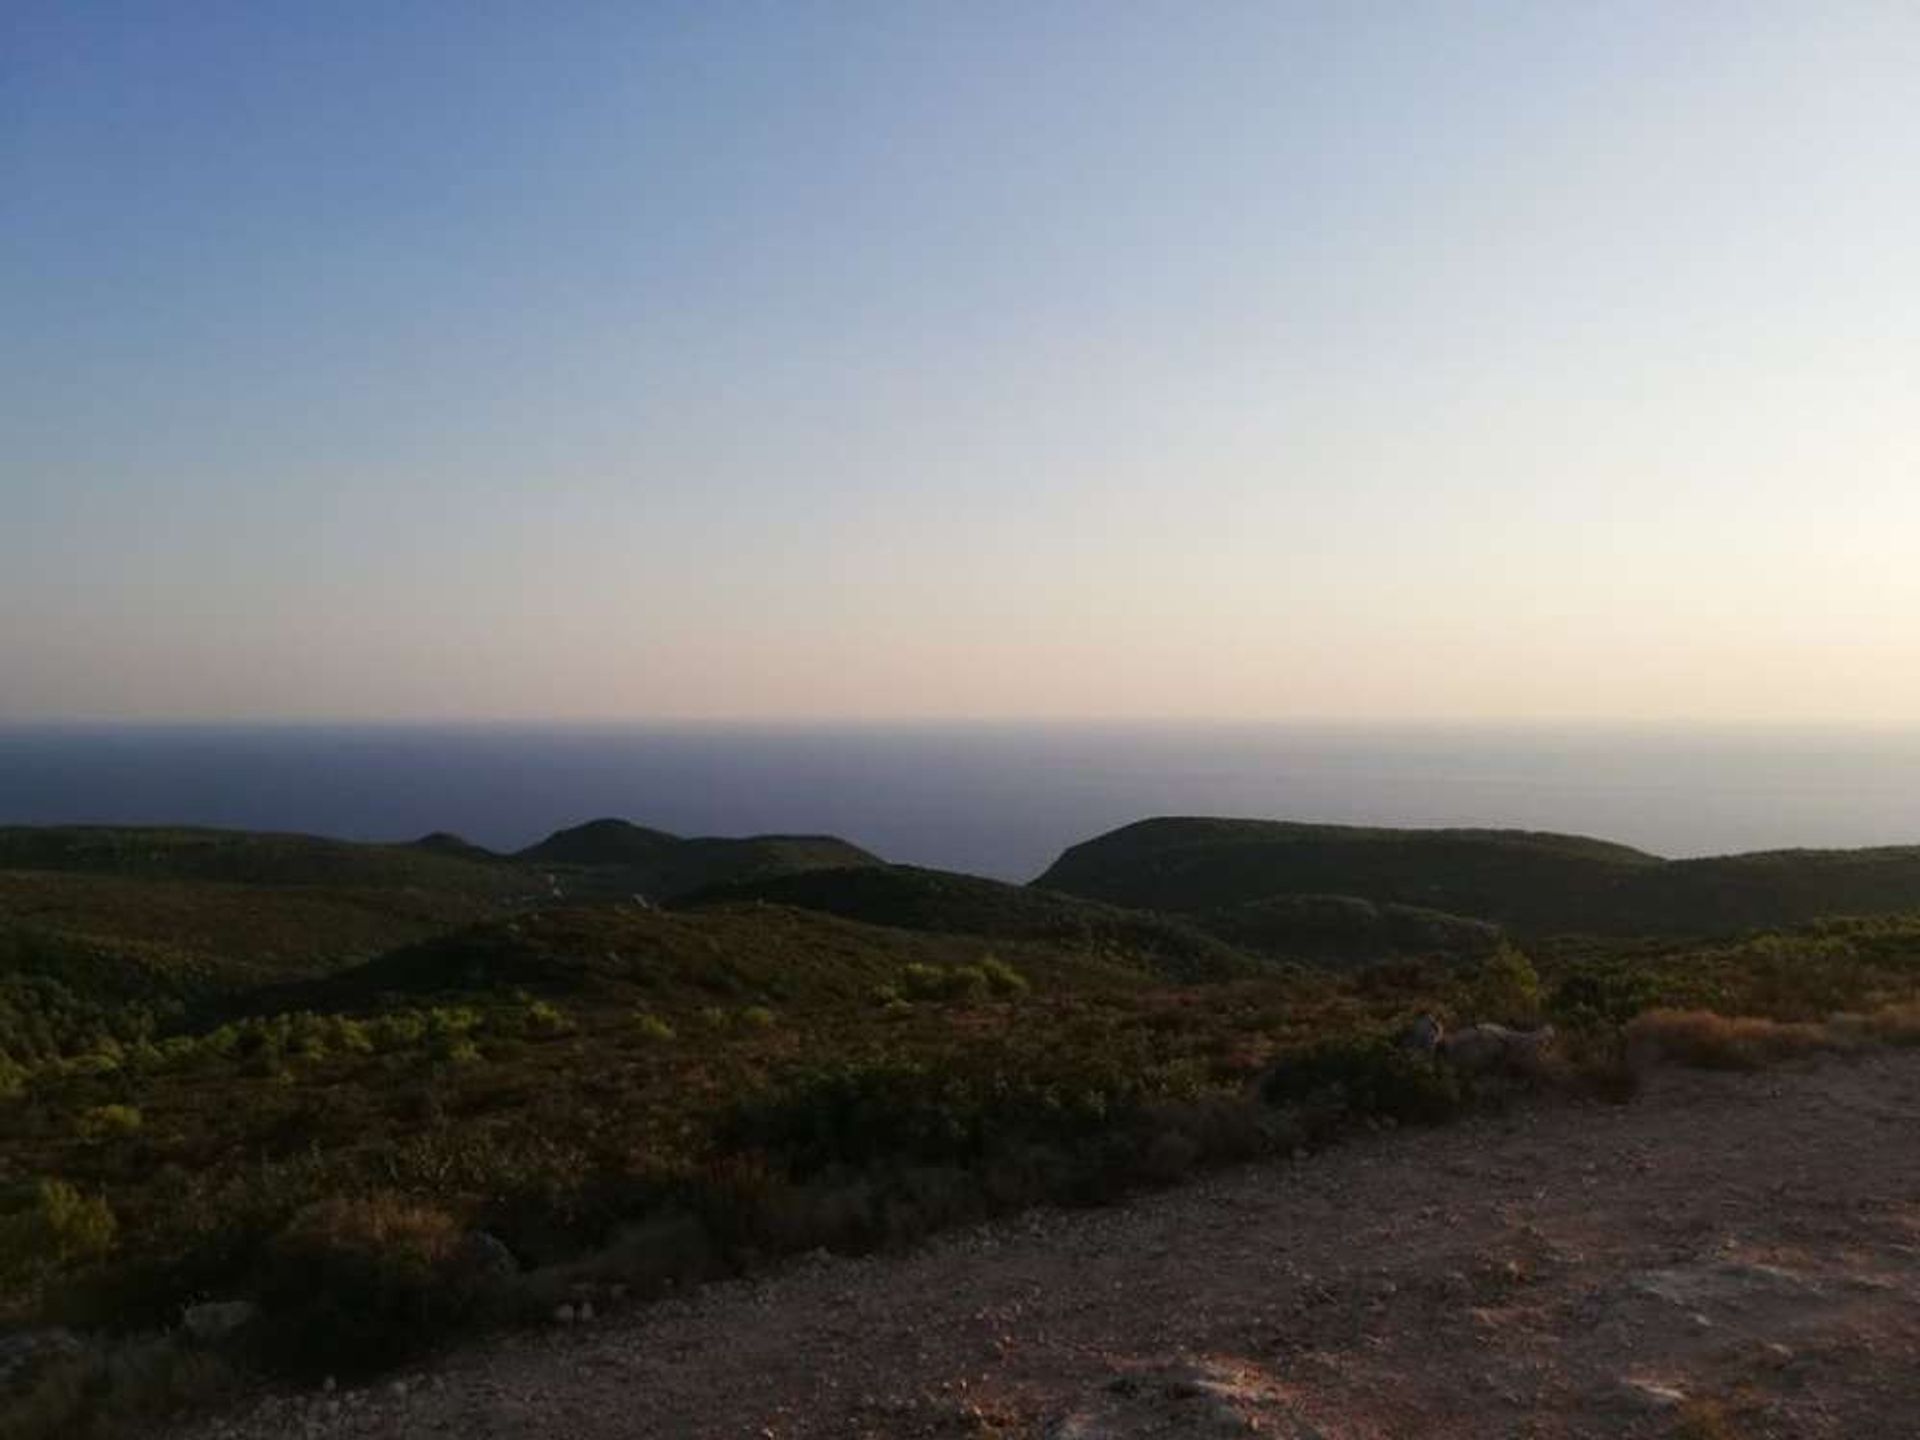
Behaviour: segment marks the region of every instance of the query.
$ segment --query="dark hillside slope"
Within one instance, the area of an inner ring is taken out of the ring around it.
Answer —
[[[371,1011],[395,999],[498,1000],[520,991],[601,1003],[638,1003],[679,1010],[721,1002],[874,1007],[876,987],[897,982],[908,965],[975,965],[985,953],[977,938],[914,934],[800,909],[751,902],[680,912],[626,905],[573,906],[535,912],[435,937],[314,982],[256,993],[250,1007],[264,1013],[283,1010]],[[1041,988],[1144,984],[1153,977],[1090,957],[1036,945],[1016,944],[998,952]]]
[[[1515,898],[1587,888],[1662,862],[1646,853],[1579,837],[1492,830],[1400,830],[1235,820],[1164,818],[1138,822],[1068,849],[1034,884],[1116,903],[1180,912],[1214,910],[1287,894],[1349,895],[1485,919],[1509,919]]]
[[[680,844],[678,836],[616,818],[602,818],[554,832],[543,840],[516,853],[515,858],[529,863],[572,865],[635,865],[649,862]]]
[[[448,853],[437,845],[364,843],[297,834],[199,828],[82,826],[0,827],[0,870],[70,872],[145,879],[165,878],[267,886],[406,888],[499,897],[525,890],[527,881],[509,869],[474,856]]]
[[[627,898],[634,893],[659,902],[717,884],[813,870],[878,865],[879,857],[833,836],[799,835],[683,838],[616,819],[601,819],[557,833],[513,858],[552,874],[559,893],[568,899]]]
[[[1192,922],[1210,933],[1253,953],[1320,966],[1352,966],[1401,958],[1478,959],[1493,953],[1503,941],[1503,929],[1494,923],[1397,903],[1380,903],[1349,895],[1284,894],[1192,914]]]
[[[1280,895],[1337,894],[1479,918],[1528,932],[1707,934],[1786,924],[1825,915],[1898,912],[1920,908],[1920,847],[1848,851],[1795,851],[1671,861],[1629,848],[1582,837],[1500,830],[1400,830],[1255,821],[1168,818],[1139,822],[1068,849],[1035,885],[1116,903],[1189,913],[1241,906]]]
[[[678,903],[687,908],[757,901],[838,915],[848,919],[911,931],[972,935],[994,940],[1036,941],[1115,958],[1176,982],[1219,980],[1257,974],[1267,967],[1185,921],[973,876],[907,866],[877,865],[855,869],[821,870],[735,883],[698,892]]]

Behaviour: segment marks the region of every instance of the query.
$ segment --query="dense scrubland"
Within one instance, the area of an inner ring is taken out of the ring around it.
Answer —
[[[1033,887],[892,865],[826,836],[687,840],[615,821],[594,822],[508,857],[441,835],[402,846],[187,830],[0,830],[0,1314],[17,1329],[88,1336],[12,1366],[6,1434],[79,1433],[214,1391],[243,1371],[310,1378],[373,1372],[472,1330],[584,1304],[624,1304],[798,1251],[884,1249],[946,1225],[1038,1203],[1093,1204],[1221,1162],[1324,1146],[1352,1127],[1432,1122],[1542,1083],[1597,1101],[1627,1101],[1647,1057],[1733,1066],[1920,1035],[1920,851],[1804,853],[1676,862],[1574,836],[1148,821],[1072,849]],[[1524,1077],[1464,1074],[1391,1038],[1421,1012],[1450,1022],[1554,1023],[1562,1038],[1550,1064]],[[246,1301],[218,1344],[182,1336],[181,1317],[205,1302]]]

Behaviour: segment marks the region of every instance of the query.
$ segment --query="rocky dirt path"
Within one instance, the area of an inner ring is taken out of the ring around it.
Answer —
[[[768,1277],[465,1353],[395,1392],[277,1399],[200,1432],[225,1436],[698,1437],[1199,1437],[1256,1434],[1288,1440],[1518,1436],[1920,1437],[1920,1052],[1750,1075],[1660,1072],[1626,1109],[1544,1102],[1440,1130],[1369,1137],[1305,1162],[1248,1167],[1105,1212],[1052,1214],[953,1235],[903,1257],[810,1260]]]

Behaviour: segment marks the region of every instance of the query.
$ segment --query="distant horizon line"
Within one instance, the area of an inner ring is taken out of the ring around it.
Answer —
[[[1920,718],[1842,718],[1563,716],[1474,717],[1470,716],[1100,716],[747,716],[743,715],[572,717],[295,716],[195,717],[96,716],[0,717],[0,732],[145,730],[149,731],[478,730],[507,731],[699,731],[1110,729],[1115,730],[1208,729],[1541,731],[1848,732],[1920,733]]]

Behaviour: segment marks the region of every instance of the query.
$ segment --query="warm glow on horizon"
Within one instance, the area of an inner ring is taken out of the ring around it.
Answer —
[[[249,7],[148,15],[33,3],[7,21],[0,361],[0,718],[1269,718],[1920,723],[1920,188],[1910,182],[1920,118],[1920,10],[1888,3],[1433,7],[1088,5],[494,13],[372,7],[325,25]]]

